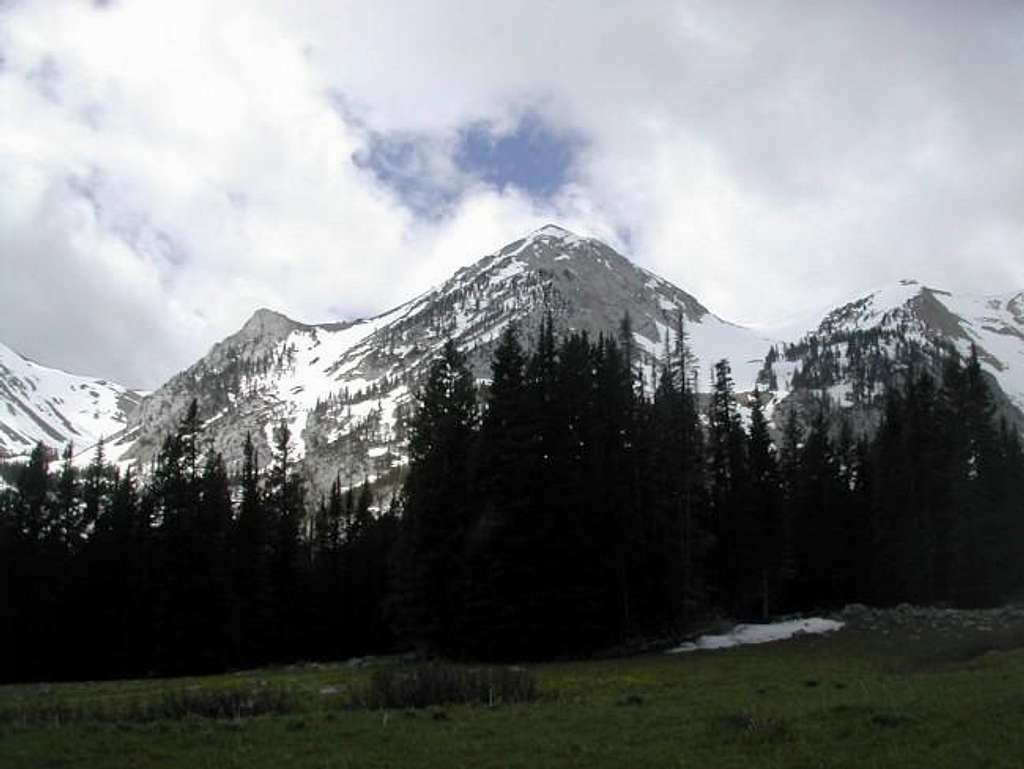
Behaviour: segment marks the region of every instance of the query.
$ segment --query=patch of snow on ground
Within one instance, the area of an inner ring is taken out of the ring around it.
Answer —
[[[746,645],[766,643],[788,639],[798,635],[813,634],[822,634],[837,631],[843,627],[844,623],[834,620],[819,618],[807,618],[764,624],[739,624],[725,635],[706,635],[669,650],[668,653],[686,653],[695,651],[731,648]]]

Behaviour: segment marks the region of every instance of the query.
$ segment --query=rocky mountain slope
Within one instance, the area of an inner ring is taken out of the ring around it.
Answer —
[[[866,294],[825,313],[819,323],[801,332],[798,327],[775,331],[776,336],[793,340],[772,349],[759,378],[760,385],[772,391],[776,403],[788,400],[801,402],[827,395],[832,403],[867,418],[875,417],[885,389],[911,369],[927,370],[938,377],[942,358],[954,350],[966,358],[974,346],[1003,414],[1024,427],[1024,292],[978,297],[931,288],[910,280]]]
[[[321,488],[341,469],[344,484],[386,475],[404,462],[405,419],[410,414],[412,389],[441,345],[450,337],[466,352],[478,377],[487,378],[491,349],[505,325],[516,320],[528,345],[548,309],[560,328],[612,334],[628,311],[642,357],[649,364],[661,356],[681,314],[706,387],[712,361],[729,356],[739,387],[751,388],[772,340],[714,316],[691,295],[635,265],[603,243],[549,225],[456,272],[446,283],[376,318],[345,323],[305,325],[268,310],[259,310],[238,333],[217,344],[204,358],[149,396],[133,416],[122,441],[125,459],[150,460],[191,399],[195,397],[213,443],[231,463],[238,461],[246,432],[251,433],[266,460],[276,425],[285,420],[314,485]]]
[[[906,281],[856,298],[805,321],[781,328],[753,330],[722,321],[687,292],[640,268],[602,242],[579,236],[549,225],[461,269],[441,285],[374,319],[306,325],[267,309],[258,310],[238,332],[213,346],[209,353],[144,399],[119,385],[43,368],[0,346],[0,453],[23,454],[39,439],[57,448],[72,439],[78,449],[88,449],[104,434],[112,458],[148,464],[194,397],[209,440],[233,465],[240,461],[245,434],[251,433],[264,463],[269,461],[274,429],[287,422],[296,454],[317,490],[326,487],[339,471],[346,486],[367,478],[391,478],[405,462],[406,426],[417,382],[441,346],[451,337],[467,354],[478,378],[487,379],[491,351],[504,326],[515,320],[529,346],[545,313],[551,311],[559,328],[614,334],[625,312],[630,315],[644,372],[660,359],[682,317],[698,370],[698,389],[709,389],[711,366],[722,357],[730,359],[738,391],[750,392],[756,384],[770,396],[769,416],[794,406],[804,413],[825,398],[854,417],[855,426],[868,430],[877,419],[884,390],[912,367],[937,371],[942,357],[954,348],[965,356],[974,344],[1004,413],[1024,427],[1024,292],[990,297],[963,296]]]
[[[114,382],[71,374],[40,365],[23,357],[0,343],[0,459],[27,455],[36,443],[41,441],[56,451],[71,441],[79,451],[91,448],[101,436],[109,437],[123,431],[130,416],[141,399],[140,394]]]

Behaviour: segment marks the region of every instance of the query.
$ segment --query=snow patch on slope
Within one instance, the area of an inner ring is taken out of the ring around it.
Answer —
[[[127,419],[127,412],[138,399],[137,395],[121,385],[102,379],[79,376],[41,365],[23,357],[0,343],[0,454],[20,455],[27,454],[39,440],[57,450],[70,441],[79,449],[93,446],[101,437],[110,438],[124,429]]]
[[[763,624],[741,624],[736,626],[728,633],[720,635],[706,635],[671,649],[667,653],[676,654],[696,651],[726,649],[740,646],[766,643],[785,640],[801,635],[822,634],[839,631],[845,624],[835,620],[814,617],[810,618]]]
[[[982,365],[993,375],[1003,390],[1018,409],[1024,410],[1024,313],[1020,313],[1023,293],[996,296],[943,296],[942,300],[948,309],[963,320],[961,326],[967,336],[988,354],[980,356]],[[970,341],[964,338],[958,346],[962,354],[967,354]]]

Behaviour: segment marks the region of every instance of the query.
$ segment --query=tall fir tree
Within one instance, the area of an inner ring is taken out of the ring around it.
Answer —
[[[259,459],[251,434],[247,433],[243,447],[243,462],[239,479],[240,495],[237,523],[234,529],[233,565],[235,603],[229,622],[235,664],[251,666],[267,662],[274,656],[270,646],[274,623],[272,590],[269,575],[271,556],[272,527],[260,482]]]
[[[785,550],[783,516],[783,493],[777,460],[764,412],[760,390],[755,388],[751,401],[751,411],[748,447],[750,484],[748,528],[746,535],[746,549],[750,558],[748,572],[750,581],[747,587],[750,598],[756,599],[749,606],[764,621],[780,606]]]
[[[295,470],[290,430],[283,420],[274,432],[273,461],[268,471],[265,485],[264,498],[270,526],[269,578],[274,618],[272,648],[275,658],[283,660],[299,643],[298,629],[305,617],[305,596],[301,536],[302,526],[305,519],[305,482]]]
[[[526,607],[532,602],[530,560],[539,544],[538,520],[526,494],[526,480],[529,476],[532,460],[530,453],[533,425],[525,394],[526,358],[517,324],[511,322],[503,331],[492,358],[490,387],[480,429],[480,452],[474,486],[478,499],[479,516],[467,535],[467,566],[463,608],[459,632],[460,644],[470,653],[487,658],[499,658],[521,651],[518,637],[532,622]]]
[[[463,542],[473,511],[470,469],[477,419],[475,383],[464,356],[450,339],[429,368],[410,427],[409,448],[410,465],[405,488],[405,501],[397,562],[398,588],[393,606],[394,618],[405,635],[420,647],[449,652],[455,643],[455,628],[465,565]]]
[[[751,577],[747,555],[750,526],[750,498],[746,440],[737,406],[730,366],[724,358],[715,364],[710,406],[708,412],[708,456],[714,538],[713,581],[719,601],[733,611],[743,612],[748,596]]]

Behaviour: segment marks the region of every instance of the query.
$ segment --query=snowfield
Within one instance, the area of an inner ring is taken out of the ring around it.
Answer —
[[[706,635],[671,649],[666,653],[675,654],[697,651],[723,649],[746,645],[786,640],[798,635],[821,634],[837,631],[843,627],[844,623],[839,621],[817,617],[763,624],[739,624],[725,635]]]
[[[101,437],[108,439],[122,432],[127,424],[127,411],[142,397],[122,385],[103,379],[76,375],[41,365],[24,357],[0,343],[0,455],[27,456],[39,440],[57,449],[72,441],[77,451],[90,450]]]

